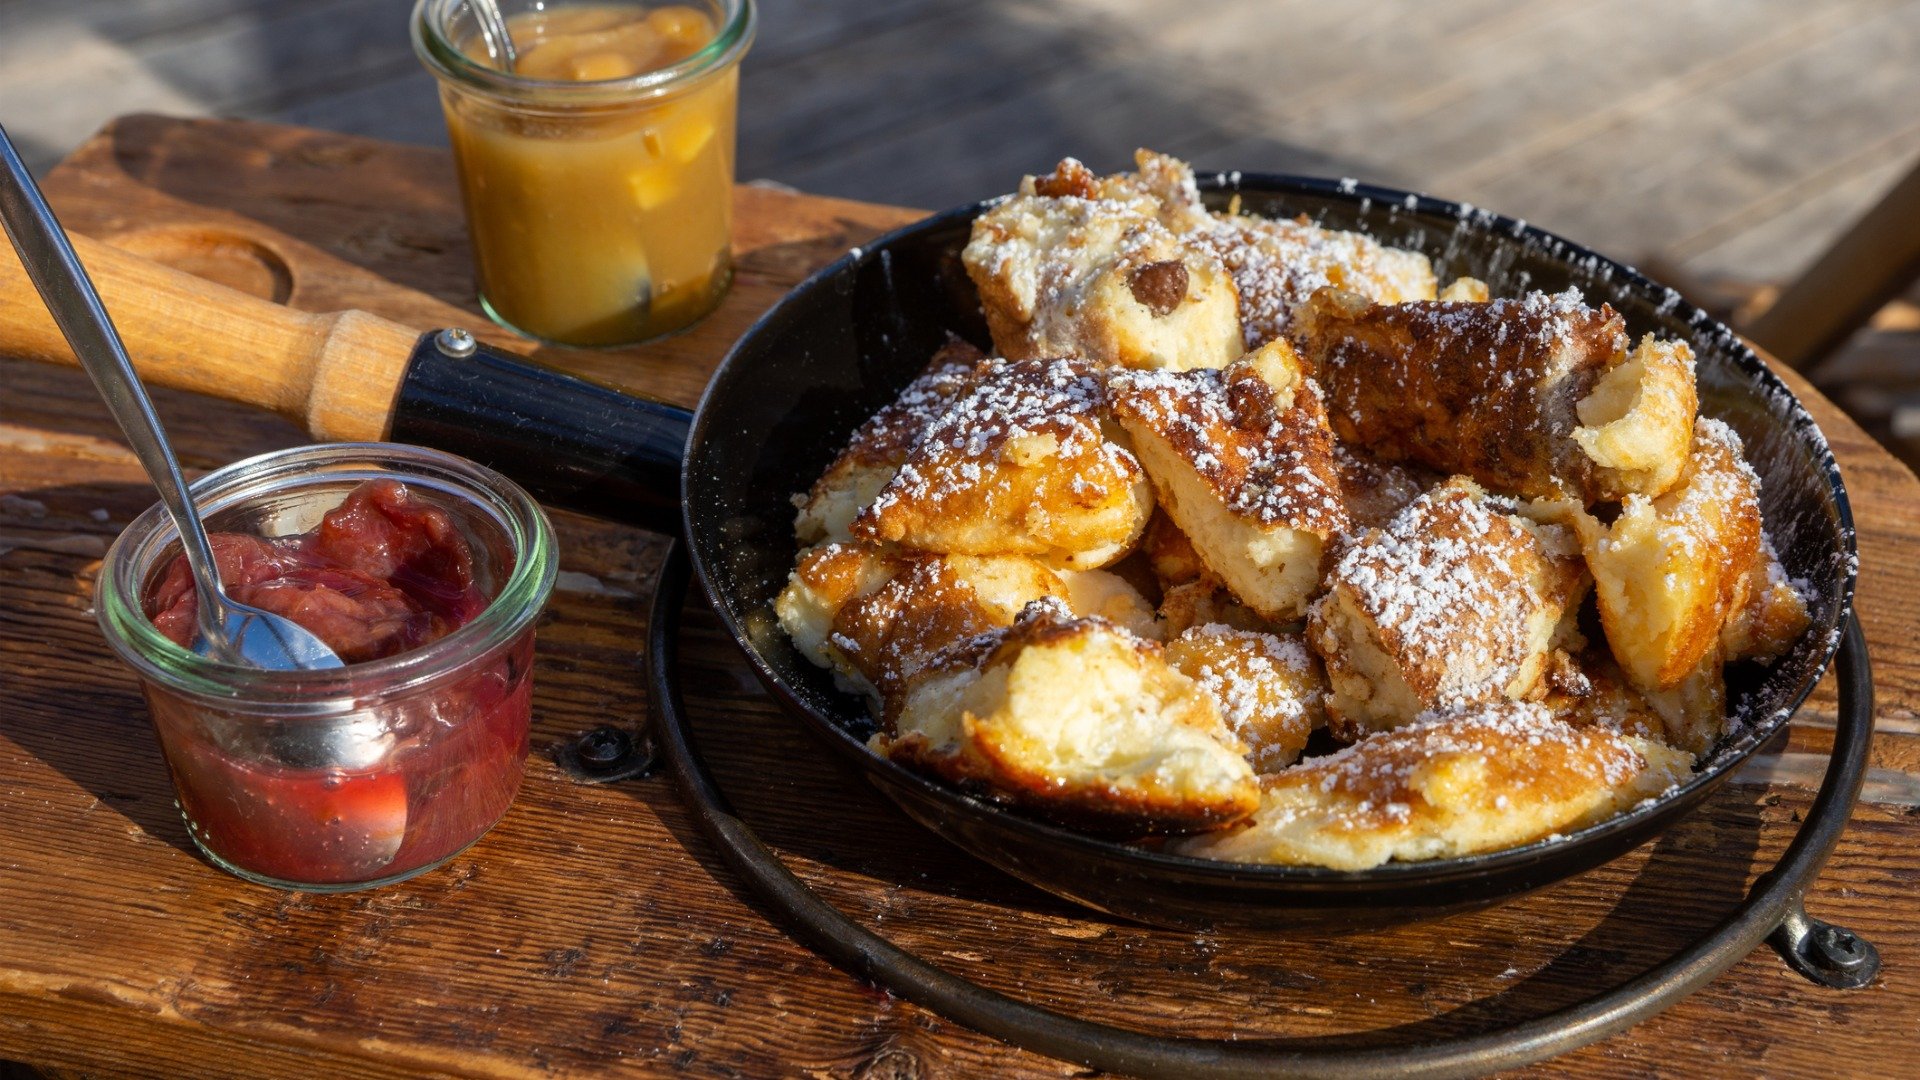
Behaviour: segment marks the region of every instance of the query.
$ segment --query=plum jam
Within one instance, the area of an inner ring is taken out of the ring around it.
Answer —
[[[311,532],[272,539],[243,533],[215,532],[209,536],[223,586],[234,600],[290,618],[319,637],[346,663],[382,658],[421,647],[470,622],[491,600],[474,583],[472,550],[446,511],[415,495],[396,479],[365,480]],[[188,647],[195,636],[198,601],[187,561],[177,556],[149,592],[145,606],[156,627],[171,640]]]
[[[233,465],[195,484],[224,586],[238,600],[284,615],[320,636],[346,663],[329,671],[270,672],[224,664],[189,653],[198,602],[172,530],[156,507],[135,521],[110,550],[99,588],[99,616],[108,639],[138,672],[190,834],[212,861],[250,880],[287,887],[334,890],[384,884],[433,868],[478,839],[504,814],[517,791],[528,749],[534,622],[551,589],[556,564],[550,527],[529,496],[497,474],[451,455],[385,443],[302,447]]]

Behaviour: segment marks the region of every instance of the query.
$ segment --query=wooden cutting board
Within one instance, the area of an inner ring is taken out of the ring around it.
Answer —
[[[550,761],[555,748],[600,723],[641,723],[644,607],[665,543],[633,529],[561,514],[562,578],[540,632],[533,755],[520,799],[495,832],[443,869],[397,887],[337,897],[275,892],[224,876],[192,853],[132,677],[111,658],[90,617],[91,581],[107,543],[153,496],[80,374],[7,359],[0,341],[0,1057],[103,1075],[525,1076],[602,1070],[760,1076],[1055,1076],[1082,1070],[999,1044],[862,985],[788,940],[719,864],[662,775],[596,788],[572,784]],[[738,807],[808,882],[859,919],[947,968],[1024,999],[1157,1033],[1389,1046],[1471,1033],[1551,1011],[1648,968],[1724,916],[1792,836],[1831,743],[1833,694],[1823,686],[1780,746],[1672,833],[1607,867],[1491,912],[1334,940],[1245,933],[1175,934],[1097,918],[976,863],[913,826],[769,703],[713,619],[694,611],[682,653],[703,747]],[[102,132],[47,178],[50,197],[70,228],[304,309],[360,308],[418,326],[463,325],[502,345],[525,348],[477,315],[451,165],[442,153],[280,126],[128,117]],[[1815,988],[1763,949],[1669,1014],[1536,1071],[1591,1076],[1919,1073],[1920,939],[1920,482],[1798,380],[1843,463],[1861,533],[1861,605],[1878,681],[1880,730],[1866,797],[1808,907],[1875,940],[1886,962],[1880,983],[1852,993]],[[746,186],[737,191],[738,285],[719,314],[688,334],[644,349],[546,358],[690,404],[714,363],[751,319],[812,268],[916,213]],[[275,417],[206,399],[160,392],[158,407],[196,469],[305,439]]]

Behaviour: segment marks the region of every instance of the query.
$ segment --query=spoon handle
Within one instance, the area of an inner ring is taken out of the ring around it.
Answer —
[[[226,642],[223,599],[206,586],[218,581],[213,555],[183,475],[167,443],[161,424],[99,297],[58,222],[4,130],[0,126],[0,221],[20,256],[23,267],[148,474],[173,519],[197,584],[199,622],[203,636],[218,647]]]
[[[485,46],[491,59],[495,60],[500,70],[510,73],[516,72],[518,61],[517,52],[506,20],[496,0],[470,0],[469,4],[479,28]]]

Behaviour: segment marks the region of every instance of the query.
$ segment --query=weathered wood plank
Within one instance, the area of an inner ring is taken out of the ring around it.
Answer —
[[[1855,219],[1920,162],[1920,129],[1906,129],[1850,157],[1838,161],[1800,181],[1775,190],[1735,213],[1669,245],[1665,255],[1695,274],[1727,276],[1746,281],[1788,281],[1807,268],[1832,241],[1837,230]]]
[[[1099,63],[1106,42],[1080,25],[1037,19],[1017,23],[998,16],[999,5],[988,4],[934,14],[780,62],[746,65],[742,77],[740,130],[742,175],[783,177],[797,163],[835,159],[857,144],[932,120],[976,102],[1005,96],[1007,90],[1053,73]]]
[[[1623,113],[1609,126],[1569,145],[1525,152],[1452,178],[1472,182],[1486,205],[1499,206],[1551,227],[1581,234],[1580,220],[1599,214],[1602,207],[1631,207],[1631,213],[1616,213],[1602,247],[1633,257],[1731,214],[1889,132],[1884,103],[1920,95],[1920,68],[1906,62],[1920,42],[1920,5],[1907,3],[1872,14],[1809,42],[1782,43],[1772,55],[1744,64],[1660,107]],[[1909,117],[1891,130],[1909,127]]]

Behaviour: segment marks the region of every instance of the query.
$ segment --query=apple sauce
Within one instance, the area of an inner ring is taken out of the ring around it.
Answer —
[[[442,79],[442,98],[463,192],[482,302],[494,319],[528,336],[571,346],[613,346],[639,342],[684,328],[713,309],[730,283],[730,229],[739,52],[712,10],[697,6],[589,3],[510,13],[507,26],[518,58],[511,74],[504,71],[472,24],[452,40],[483,79]]]

